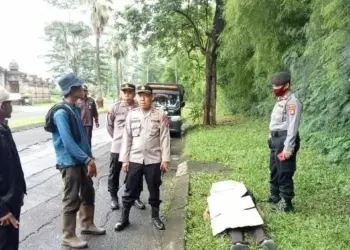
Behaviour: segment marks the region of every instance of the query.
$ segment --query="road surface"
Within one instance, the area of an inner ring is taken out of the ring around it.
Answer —
[[[44,131],[42,127],[30,130],[14,133],[14,137],[19,151],[28,188],[28,194],[25,198],[21,216],[20,241],[20,250],[43,250],[66,249],[60,245],[61,235],[61,220],[60,216],[61,206],[62,181],[59,172],[54,168],[55,161],[55,157],[50,134]],[[94,130],[93,138],[93,151],[94,155],[97,159],[97,164],[99,168],[98,177],[94,178],[94,182],[96,191],[96,210],[95,221],[98,226],[104,226],[107,230],[107,235],[98,237],[86,236],[82,237],[87,240],[89,244],[89,249],[103,250],[130,249],[158,249],[160,234],[152,227],[150,219],[150,207],[142,211],[133,208],[130,215],[132,226],[123,232],[115,233],[114,226],[120,215],[120,210],[112,212],[109,207],[110,199],[107,189],[107,183],[109,156],[110,140],[105,127],[105,113],[100,116],[101,123],[101,128]],[[183,144],[179,138],[172,140],[172,152],[173,156],[172,167],[175,168]],[[144,183],[144,191],[141,197],[143,201],[147,202],[148,194],[146,185]],[[119,195],[123,194],[121,189]],[[121,179],[125,178],[122,174]]]

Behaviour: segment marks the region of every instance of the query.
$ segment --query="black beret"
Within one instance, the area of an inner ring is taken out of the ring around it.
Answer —
[[[286,72],[279,72],[274,75],[273,76],[271,79],[271,83],[274,85],[283,85],[287,83],[290,83],[291,79],[291,77],[290,73]]]

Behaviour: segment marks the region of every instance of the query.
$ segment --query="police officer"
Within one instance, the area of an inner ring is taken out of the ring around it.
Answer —
[[[107,130],[112,138],[111,152],[110,165],[110,171],[108,181],[108,191],[110,192],[112,201],[111,206],[112,210],[119,209],[118,195],[120,174],[122,167],[122,162],[119,162],[119,155],[123,132],[124,130],[126,117],[130,110],[135,108],[139,105],[134,101],[135,95],[135,86],[132,84],[122,84],[121,87],[121,96],[122,100],[114,104],[110,110],[107,115]],[[135,201],[135,206],[140,209],[144,209],[145,205],[141,202],[139,196]],[[140,182],[140,191],[141,193],[143,184],[144,183]]]
[[[96,104],[93,98],[89,97],[88,96],[88,89],[87,85],[83,85],[84,94],[83,98],[82,98],[77,101],[77,105],[80,107],[81,111],[81,117],[88,139],[91,148],[92,133],[93,127],[93,120],[95,120],[95,124],[96,128],[99,128],[99,124],[98,113],[97,109]]]
[[[149,203],[152,208],[152,221],[155,227],[160,230],[164,230],[165,226],[159,217],[160,197],[160,188],[162,171],[168,171],[170,162],[170,139],[169,126],[167,116],[164,112],[156,109],[152,107],[152,89],[146,85],[137,86],[139,108],[133,109],[127,116],[119,160],[123,162],[123,170],[127,172],[126,186],[123,198],[123,206],[121,218],[115,226],[115,230],[120,231],[129,225],[129,214],[131,206],[138,195],[138,188],[144,173],[149,192]]]
[[[270,152],[270,195],[267,201],[271,203],[277,204],[273,210],[277,212],[289,212],[293,210],[292,200],[294,196],[294,189],[293,176],[296,170],[296,156],[300,146],[300,139],[298,131],[301,117],[302,105],[300,101],[290,89],[291,75],[286,72],[281,72],[276,74],[272,78],[272,82],[274,94],[278,97],[272,113],[269,127],[270,133],[268,141]]]

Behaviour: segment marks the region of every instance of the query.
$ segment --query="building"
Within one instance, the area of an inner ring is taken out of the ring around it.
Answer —
[[[0,85],[6,88],[9,92],[24,95],[30,95],[33,101],[38,101],[50,100],[50,81],[47,79],[45,80],[34,75],[30,75],[25,73],[20,72],[17,62],[12,61],[9,66],[9,70],[4,68],[0,67]]]

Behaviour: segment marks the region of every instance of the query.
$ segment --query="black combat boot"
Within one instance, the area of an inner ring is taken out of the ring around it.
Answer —
[[[159,208],[153,207],[152,208],[152,221],[155,227],[159,230],[165,230],[165,226],[164,224],[159,217]]]
[[[271,195],[267,198],[266,202],[275,204],[279,203],[279,202],[281,199],[279,196]]]
[[[280,213],[284,212],[288,213],[289,212],[293,212],[294,210],[294,208],[292,204],[291,200],[289,200],[282,198],[280,202],[273,208],[272,209],[273,212]]]
[[[114,210],[118,210],[119,208],[119,204],[118,197],[117,193],[111,193],[111,209]]]
[[[120,220],[116,223],[115,228],[116,231],[121,231],[126,228],[126,227],[130,225],[129,218],[130,208],[127,208],[123,207],[122,210],[122,212]]]
[[[137,200],[135,200],[134,204],[137,208],[141,210],[145,209],[145,205],[144,204],[140,199],[139,197]]]

